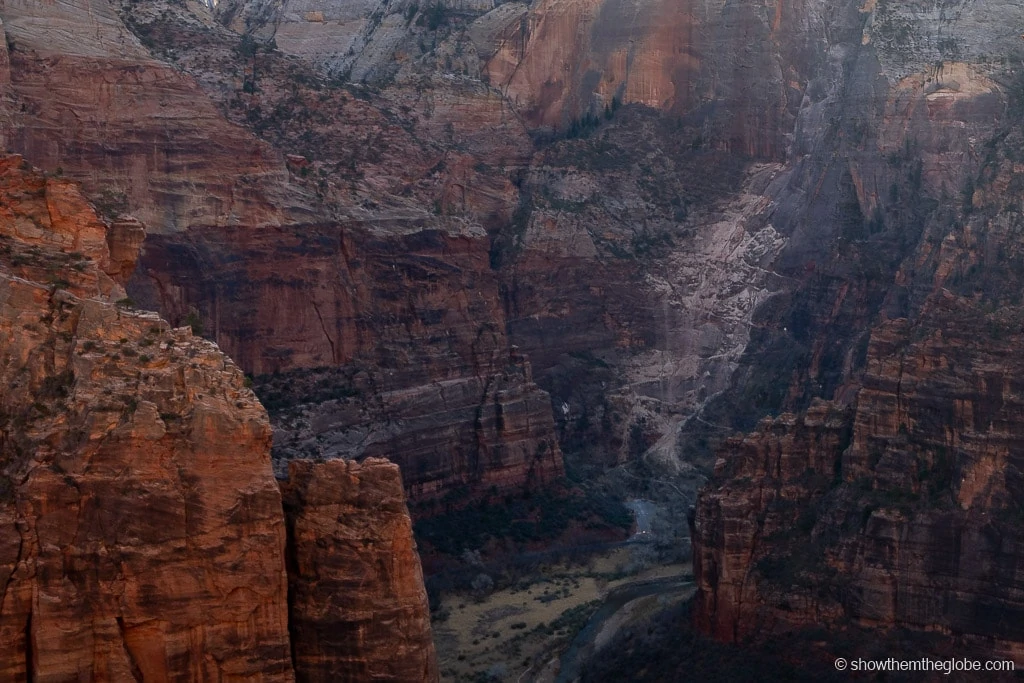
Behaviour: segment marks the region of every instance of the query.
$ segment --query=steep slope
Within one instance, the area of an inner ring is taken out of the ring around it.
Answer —
[[[979,29],[1018,11],[994,3],[963,9],[958,21],[880,4],[862,43],[888,80],[884,107],[860,123],[859,152],[849,165],[855,222],[843,224],[817,252],[800,254],[828,273],[806,278],[798,294],[773,310],[787,328],[766,322],[766,338],[795,334],[807,356],[772,369],[779,393],[760,401],[800,411],[762,422],[753,433],[725,442],[712,480],[700,496],[694,519],[695,572],[700,586],[695,617],[699,627],[721,639],[751,643],[788,633],[837,656],[877,652],[879,633],[906,653],[1024,657],[1024,634],[1020,632],[1021,491],[1021,368],[1014,350],[1020,344],[1021,80],[980,53],[1002,48],[1012,64],[1019,64],[1020,50]],[[960,55],[975,62],[940,62],[924,68],[922,56],[950,48],[923,41],[909,46],[910,38],[928,24],[949,31]],[[859,254],[870,244],[889,247],[871,259]],[[855,320],[871,327],[858,340]]]
[[[211,337],[253,375],[314,370],[328,383],[333,375],[375,369],[359,402],[377,429],[382,405],[392,423],[387,436],[341,446],[345,433],[365,429],[363,417],[339,425],[334,447],[304,448],[301,453],[351,458],[377,452],[400,459],[410,491],[443,493],[453,485],[518,487],[557,476],[562,468],[547,396],[521,372],[505,372],[510,352],[496,280],[489,267],[488,238],[479,221],[502,215],[509,181],[474,169],[474,158],[421,140],[377,102],[370,104],[336,87],[325,87],[316,74],[278,53],[267,55],[211,21],[204,8],[96,5],[71,2],[45,8],[29,2],[0,10],[7,33],[7,144],[35,162],[79,180],[108,217],[131,211],[152,226],[130,289],[133,300]],[[467,90],[468,106],[438,98],[430,104],[436,112],[468,110],[474,125],[489,125],[503,116],[500,99]],[[509,413],[524,415],[529,429],[508,432],[479,425],[477,416],[499,383]],[[426,429],[441,434],[419,464],[416,456],[398,458],[404,445]],[[429,406],[436,381],[453,383],[461,403],[439,413]],[[515,157],[517,123],[512,116],[508,136],[486,149]],[[59,28],[75,22],[92,28],[81,41]],[[322,410],[299,399],[299,410],[335,414],[333,403]],[[449,450],[464,450],[465,456],[447,459]],[[439,127],[426,116],[426,134]],[[466,215],[448,217],[449,205]],[[287,447],[281,457],[300,454]]]
[[[289,480],[283,491],[289,523],[289,544],[291,629],[297,679],[305,681],[370,680],[433,681],[439,678],[430,627],[429,608],[398,467],[382,459],[370,458],[358,464],[346,460],[317,463],[297,460],[290,465]]]
[[[3,490],[0,529],[4,589],[0,601],[0,669],[7,680],[118,679],[292,680],[287,623],[287,586],[284,568],[285,526],[268,455],[271,433],[266,415],[235,365],[211,344],[182,329],[174,330],[154,314],[126,310],[113,303],[129,271],[112,253],[130,261],[142,238],[138,224],[108,232],[73,184],[24,171],[20,157],[6,157],[0,164],[0,243],[3,341],[2,446]]]
[[[263,225],[281,222],[289,212],[304,210],[303,194],[289,189],[281,155],[225,121],[206,98],[197,97],[193,81],[153,58],[122,22],[113,4],[99,4],[18,2],[6,4],[2,10],[6,93],[9,98],[9,127],[4,130],[4,148],[20,152],[36,164],[51,170],[60,168],[82,184],[108,214],[131,211],[155,233],[174,232],[196,223],[207,225]]]
[[[73,182],[42,176],[16,155],[0,158],[0,348],[4,389],[0,395],[0,672],[5,680],[231,680],[268,681],[362,679],[431,681],[437,678],[424,585],[398,466],[377,459],[363,463],[292,463],[291,480],[284,483],[285,506],[270,463],[270,421],[238,367],[212,344],[151,314],[126,307],[124,287],[145,232],[134,218],[104,223]],[[364,626],[372,622],[372,637],[358,637]],[[331,595],[330,610],[320,598],[326,589]],[[343,638],[325,637],[348,628]]]
[[[867,14],[852,2],[827,12],[817,4],[769,7],[675,3],[500,3],[395,3],[280,5],[253,1],[221,3],[216,10],[221,22],[312,63],[323,74],[365,82],[420,132],[432,131],[450,150],[475,154],[478,176],[462,178],[455,196],[479,197],[494,186],[494,172],[512,181],[501,198],[490,192],[497,210],[482,216],[472,203],[443,200],[438,206],[450,215],[479,220],[490,240],[490,263],[501,286],[508,335],[533,361],[540,385],[555,394],[557,424],[564,444],[613,463],[637,455],[628,435],[639,428],[646,444],[668,435],[661,450],[674,461],[674,428],[726,385],[747,343],[754,309],[787,283],[771,267],[794,227],[774,223],[775,201],[795,171],[780,162],[815,147],[840,99],[836,84],[849,63],[826,55],[830,45],[859,44]],[[453,94],[482,92],[522,119],[538,144],[496,154],[481,141],[505,139],[510,126],[465,115],[482,104]],[[793,148],[795,127],[806,126],[799,150]],[[600,382],[583,377],[597,368]]]
[[[159,153],[186,158],[196,150],[174,151],[179,141],[238,140],[234,147],[263,150],[248,168],[218,161],[215,143],[207,159],[187,163],[189,198],[219,195],[214,183],[235,183],[232,196],[264,198],[272,207],[240,213],[227,201],[208,203],[165,225],[148,242],[130,290],[134,299],[213,338],[253,375],[285,374],[256,381],[282,435],[275,452],[283,459],[299,454],[354,457],[380,453],[400,459],[407,487],[418,496],[441,495],[463,485],[480,492],[495,482],[510,489],[556,477],[561,471],[555,428],[574,449],[591,443],[595,459],[613,463],[636,455],[723,388],[746,344],[753,310],[782,283],[769,266],[786,239],[767,217],[775,187],[786,177],[781,166],[751,168],[727,150],[779,159],[792,114],[751,126],[769,139],[731,144],[733,126],[747,127],[742,108],[711,106],[704,95],[671,110],[687,118],[661,120],[639,105],[608,112],[599,135],[538,148],[529,138],[509,89],[487,86],[486,64],[495,53],[501,23],[482,5],[368,7],[353,57],[391,64],[386,35],[416,36],[417,56],[400,62],[393,79],[370,77],[384,89],[341,88],[321,70],[335,68],[309,50],[334,49],[317,34],[341,26],[305,13],[360,12],[359,7],[276,10],[258,3],[217,6],[220,19],[253,33],[242,37],[213,22],[203,7],[151,1],[103,9],[100,36],[122,36],[135,53],[98,38],[93,52],[139,60],[140,68],[236,124],[186,120],[170,105],[165,115],[180,129],[165,146],[158,130],[169,125],[147,108],[94,109],[69,75],[45,69],[49,53],[68,52],[59,62],[72,62],[76,50],[21,27],[35,9],[12,9],[8,20],[13,44],[12,110],[93,112],[94,126],[122,139],[141,135]],[[17,148],[86,182],[102,204],[151,216],[180,215],[172,195],[150,191],[107,197],[123,165],[149,169],[149,148],[91,151],[58,159],[49,140],[58,130],[26,122],[14,140]],[[514,344],[536,364],[539,385],[558,394],[557,425],[545,394],[510,358]],[[638,81],[661,78],[652,72],[666,48],[657,41],[629,73]],[[772,110],[778,104],[732,76],[718,80]],[[300,41],[260,42],[291,23],[307,32]],[[524,427],[505,432],[502,421],[477,419],[490,412],[521,415]],[[315,400],[277,390],[291,385],[317,385]],[[607,370],[599,381],[576,379],[593,363]],[[719,49],[732,56],[735,36],[723,27]],[[93,21],[83,7],[71,2],[59,12]],[[448,407],[437,412],[435,383],[443,383]],[[167,96],[142,90],[132,96],[143,104]],[[651,9],[659,24],[678,7]],[[557,32],[529,48],[563,40]],[[601,26],[618,23],[610,6]],[[52,106],[44,100],[51,91],[63,94]],[[202,169],[216,167],[225,172],[212,179]],[[674,461],[671,436],[663,450]],[[503,18],[514,6],[493,8]]]

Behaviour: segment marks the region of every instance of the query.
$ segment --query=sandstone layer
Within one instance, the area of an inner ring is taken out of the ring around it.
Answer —
[[[271,422],[239,368],[212,343],[149,313],[130,308],[123,290],[145,232],[131,217],[104,222],[73,182],[41,175],[16,155],[0,159],[0,356],[3,362],[0,431],[0,678],[24,681],[109,680],[277,681],[308,680],[435,680],[437,676],[422,574],[397,466],[377,459],[364,463],[293,464],[285,505],[271,466]]]
[[[20,157],[7,157],[0,164],[0,227],[3,379],[2,500],[0,507],[0,554],[4,588],[0,602],[0,676],[7,680],[291,680],[284,559],[285,533],[280,496],[269,461],[270,427],[265,411],[245,384],[241,371],[209,342],[170,326],[154,314],[128,310],[114,303],[142,234],[137,224],[108,231],[73,184],[25,171]]]
[[[398,466],[383,459],[370,458],[360,463],[337,460],[328,462],[292,461],[283,494],[289,527],[289,570],[291,629],[297,680],[314,682],[386,680],[436,682],[438,676],[427,599]]]
[[[89,130],[70,129],[67,144],[102,133],[141,145],[114,149],[95,145],[74,155],[50,142],[60,129],[26,120],[12,142],[32,158],[82,180],[110,213],[130,209],[157,225],[129,289],[134,299],[213,338],[250,374],[315,373],[322,382],[375,370],[347,402],[357,414],[300,400],[271,412],[282,431],[285,457],[299,451],[330,456],[387,452],[400,460],[409,491],[442,495],[455,486],[515,488],[558,475],[561,465],[554,431],[595,444],[595,457],[613,463],[633,456],[627,434],[643,422],[647,440],[659,438],[723,387],[743,350],[753,310],[780,282],[764,267],[785,241],[767,217],[769,186],[779,167],[758,168],[744,181],[743,162],[728,159],[699,116],[674,126],[636,109],[614,115],[601,139],[566,141],[538,153],[521,118],[522,107],[485,72],[514,8],[447,4],[436,18],[429,8],[367,6],[366,32],[417,37],[390,84],[381,90],[341,88],[321,71],[286,54],[313,57],[282,38],[273,49],[266,27],[309,24],[304,46],[328,47],[314,32],[336,28],[329,6],[277,20],[256,2],[236,11],[227,3],[216,12],[230,27],[252,29],[244,38],[217,24],[203,7],[153,1],[103,9],[90,63],[75,66],[80,77],[47,68],[51,55],[66,52],[62,65],[80,59],[61,37],[23,28],[35,8],[18,6],[6,14],[13,48],[12,107],[89,117]],[[96,103],[83,74],[116,68],[119,59],[139,64],[140,82],[129,108]],[[484,437],[476,417],[496,382],[530,426],[504,445],[502,430]],[[537,368],[537,381],[513,386],[504,365],[516,344]],[[664,50],[658,38],[645,59],[628,59],[635,83],[662,78],[651,73]],[[452,436],[434,440],[423,457],[394,455],[426,430]],[[436,383],[457,387],[458,403],[443,411],[429,409]],[[765,131],[774,142],[751,143],[767,156],[778,157],[785,118]],[[572,379],[590,363],[610,368],[599,383]],[[368,38],[355,59],[393,54]],[[67,3],[58,12],[93,22],[83,5]],[[182,163],[153,169],[152,149]],[[375,446],[337,447],[368,431]],[[558,393],[557,423],[540,386]],[[178,106],[187,96],[200,114],[189,120]],[[253,152],[224,159],[222,143]],[[665,187],[631,178],[665,175]],[[659,6],[644,13],[663,18],[676,8]],[[616,25],[616,9],[608,8],[602,26]],[[149,104],[164,101],[160,118]]]
[[[9,92],[14,112],[43,112],[13,124],[9,143],[33,160],[80,180],[108,217],[131,210],[154,226],[129,289],[134,300],[217,341],[250,375],[313,371],[328,379],[372,367],[374,376],[360,386],[361,411],[378,420],[383,409],[390,420],[388,442],[354,448],[278,449],[286,457],[305,454],[352,457],[380,452],[401,462],[409,489],[431,496],[455,486],[517,488],[560,475],[561,465],[548,396],[522,372],[505,372],[510,352],[497,277],[491,269],[487,225],[508,216],[516,188],[499,172],[501,164],[521,159],[530,139],[499,96],[481,87],[446,87],[428,100],[404,91],[369,102],[323,82],[316,71],[244,41],[211,21],[203,8],[142,3],[120,12],[105,3],[98,13],[74,2],[53,10],[64,20],[97,21],[96,35],[83,43],[89,56],[32,22],[38,8],[21,5],[4,10],[14,68]],[[298,397],[302,410],[326,414],[338,433],[327,437],[336,443],[366,426],[362,417],[349,422],[330,405],[321,409]],[[523,427],[478,420],[482,403],[505,404]],[[436,394],[435,382],[456,385],[460,404],[439,412],[427,403]],[[435,434],[419,464],[417,451],[402,449],[428,431]],[[396,121],[387,106],[414,112],[415,128]],[[107,96],[96,78],[118,81]],[[506,132],[493,140],[480,132],[496,128]],[[82,126],[58,126],[55,121],[75,118]],[[290,426],[274,413],[286,439]],[[447,139],[445,144],[423,142],[433,137]],[[493,167],[477,163],[484,152]]]

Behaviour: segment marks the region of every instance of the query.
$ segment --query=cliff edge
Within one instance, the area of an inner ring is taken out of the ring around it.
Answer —
[[[123,288],[143,238],[143,226],[128,217],[106,224],[70,181],[41,175],[16,155],[0,159],[0,577],[0,678],[7,680],[134,680],[273,681],[316,680],[318,667],[339,678],[358,678],[365,662],[390,662],[374,676],[398,680],[415,668],[417,681],[436,679],[423,582],[397,468],[369,461],[354,493],[331,486],[361,469],[359,465],[295,463],[298,480],[289,485],[295,516],[287,522],[270,458],[271,429],[267,414],[236,365],[213,344],[150,313],[132,309]],[[291,582],[315,592],[324,585],[310,578],[310,562],[318,563],[313,577],[330,576],[334,611],[308,599],[291,603],[294,643],[290,637],[285,527],[297,530],[289,543],[296,570]],[[385,599],[395,619],[373,619],[372,638],[305,642],[306,631],[324,632],[368,616],[354,605],[382,606]],[[313,521],[318,511],[340,506],[353,513],[334,515],[326,527]],[[376,577],[381,590],[367,594],[366,578]],[[319,492],[293,503],[298,490]],[[343,542],[353,535],[368,542],[354,545]]]

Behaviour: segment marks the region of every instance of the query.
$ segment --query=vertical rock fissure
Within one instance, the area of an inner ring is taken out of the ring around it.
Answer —
[[[142,683],[143,677],[141,669],[136,658],[132,652],[127,639],[127,634],[123,617],[117,615],[116,621],[121,639],[122,647],[127,660],[130,666],[131,672],[134,679],[137,683]]]
[[[331,357],[333,363],[338,363],[339,361],[336,350],[334,341],[328,332],[323,318],[319,308],[315,301],[311,301],[312,307],[313,307],[318,319],[322,330],[331,348]]]
[[[25,663],[26,679],[27,683],[33,683],[34,679],[34,674],[32,634],[33,613],[30,610],[27,616],[24,636],[25,646]]]

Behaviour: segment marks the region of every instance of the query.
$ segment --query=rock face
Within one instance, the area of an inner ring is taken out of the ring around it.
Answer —
[[[287,587],[284,566],[285,529],[278,490],[267,455],[271,436],[268,418],[235,365],[208,342],[183,329],[173,330],[154,314],[124,310],[113,303],[141,229],[137,225],[108,232],[72,183],[24,172],[19,156],[0,161],[0,194],[3,274],[0,278],[3,372],[2,506],[0,510],[0,564],[4,588],[0,602],[0,671],[5,680],[131,679],[292,680],[287,624]]]
[[[216,18],[247,35],[242,39],[200,6],[149,0],[115,10],[67,3],[45,12],[96,26],[87,64],[62,33],[41,34],[29,5],[2,13],[13,46],[11,86],[12,144],[33,159],[77,177],[112,214],[127,207],[156,226],[129,288],[132,297],[178,324],[194,322],[253,375],[284,374],[257,387],[354,377],[332,391],[358,390],[338,408],[330,391],[314,402],[298,396],[271,407],[282,459],[306,452],[329,457],[386,454],[401,462],[406,485],[417,497],[443,495],[454,487],[516,489],[561,472],[556,432],[609,463],[639,455],[627,436],[638,427],[657,440],[725,387],[747,343],[753,310],[783,283],[768,267],[788,238],[770,218],[774,193],[788,170],[775,163],[748,169],[728,151],[782,160],[814,64],[805,64],[788,42],[816,46],[824,33],[820,10],[784,6],[778,12],[656,3],[644,6],[490,3],[282,6],[256,2],[218,4]],[[90,78],[132,63],[139,71],[131,108],[96,101]],[[600,135],[538,147],[527,130],[560,130],[589,112],[607,122]],[[476,419],[504,401],[530,428],[511,432]],[[514,344],[536,367],[537,383],[505,369]],[[564,52],[569,75],[559,87],[547,83],[550,51]],[[457,401],[440,412],[430,406],[440,387]],[[577,18],[588,39],[575,42],[566,30]],[[338,88],[344,75],[380,88]],[[544,393],[558,393],[556,423]],[[667,439],[663,455],[675,462],[674,438]],[[106,132],[119,141],[115,147],[95,143]],[[192,118],[182,115],[185,99],[196,102]],[[629,110],[602,111],[617,102],[634,103]],[[859,14],[844,5],[841,26]],[[597,366],[603,378],[576,381]],[[60,125],[77,117],[87,120],[85,128]],[[770,63],[769,76],[746,67]],[[678,117],[652,117],[649,107]],[[75,64],[74,74],[50,66]],[[487,392],[502,385],[497,403]]]
[[[730,439],[722,446],[712,482],[699,499],[694,531],[695,577],[699,587],[697,621],[700,628],[723,640],[741,640],[753,634],[759,625],[747,612],[758,599],[758,584],[751,580],[750,572],[757,562],[769,556],[764,544],[814,524],[815,518],[804,518],[808,500],[822,495],[833,481],[840,454],[849,441],[849,418],[839,406],[822,402],[809,409],[804,416],[785,415],[774,420],[766,419],[755,433]],[[835,621],[836,613],[818,609],[817,601],[801,602],[798,617],[806,619],[805,625]],[[730,483],[729,495],[715,495],[717,483],[738,481],[748,482],[745,487]],[[788,615],[780,612],[780,620]]]
[[[292,461],[283,494],[289,522],[290,609],[295,669],[298,680],[313,682],[383,680],[408,681],[437,681],[438,671],[430,630],[429,609],[398,466],[386,460],[371,458],[359,463],[338,460],[327,462]]]
[[[134,300],[211,337],[253,375],[314,370],[327,377],[375,367],[373,378],[362,386],[362,410],[376,418],[383,407],[392,423],[387,440],[370,448],[304,448],[301,452],[336,457],[382,452],[390,456],[427,430],[446,435],[425,448],[433,459],[418,465],[414,456],[400,458],[410,490],[443,493],[449,485],[518,487],[560,475],[561,465],[548,396],[521,372],[505,372],[510,351],[497,278],[491,268],[486,223],[507,214],[512,184],[495,170],[481,170],[474,153],[484,152],[495,167],[528,154],[529,139],[500,96],[481,87],[449,87],[426,104],[406,90],[370,104],[337,88],[326,89],[317,73],[277,54],[251,48],[197,7],[144,4],[119,11],[107,2],[96,8],[72,1],[49,9],[21,3],[1,10],[9,46],[7,143],[35,162],[79,180],[108,218],[132,210],[152,231],[129,289]],[[530,426],[509,431],[476,423],[483,401],[507,406]],[[444,412],[423,404],[435,394],[434,382],[455,383],[461,403]],[[320,409],[301,400],[302,411],[330,414],[337,443],[366,421],[347,422],[330,406]],[[386,105],[422,113],[415,133],[381,109]],[[85,40],[70,39],[58,27],[75,22],[92,27]],[[418,136],[459,139],[460,152],[424,142]],[[506,131],[496,142],[480,135],[481,129]],[[287,85],[290,81],[306,83],[300,91]]]
[[[614,103],[635,103],[663,111],[710,120],[704,131],[709,140],[740,153],[774,159],[781,157],[810,77],[819,65],[832,19],[821,2],[768,3],[757,6],[681,0],[549,0],[533,3],[447,0],[437,3],[381,2],[271,3],[260,0],[229,0],[217,6],[218,18],[234,29],[275,41],[282,51],[302,57],[346,78],[378,84],[421,77],[424,65],[460,79],[480,79],[499,91],[530,128],[564,132],[574,120],[601,113]],[[852,3],[844,3],[839,15],[855,8]]]
[[[366,372],[349,377],[335,373],[313,372],[288,379],[288,385],[269,377],[256,388],[273,406],[279,403],[289,406],[279,411],[275,438],[275,462],[282,472],[290,459],[302,458],[386,456],[401,466],[409,495],[419,502],[432,501],[458,490],[465,494],[497,489],[503,493],[542,486],[563,474],[559,446],[554,438],[549,396],[534,385],[527,360],[509,357],[506,367],[494,374],[466,379],[441,380],[428,385],[378,391],[373,402],[365,401],[363,392],[370,393],[375,375]],[[317,392],[340,397],[316,401]]]
[[[489,266],[486,240],[427,230],[396,236],[325,227],[295,239],[292,262],[283,259],[279,231],[247,236],[248,251],[242,260],[235,240],[228,240],[221,253],[182,254],[175,240],[155,240],[146,257],[152,279],[133,292],[154,291],[163,310],[185,312],[189,302],[200,302],[203,319],[212,319],[212,335],[258,376],[256,389],[275,417],[275,458],[283,475],[287,458],[387,456],[401,465],[410,495],[420,499],[434,498],[461,486],[481,492],[495,485],[503,491],[537,485],[561,475],[562,467],[548,395],[533,382],[528,360],[510,354],[496,277]],[[221,294],[204,302],[211,291]],[[214,260],[225,265],[211,270]]]
[[[1019,627],[1024,610],[1020,595],[1021,550],[1019,438],[1020,400],[1015,368],[1000,365],[997,393],[982,362],[991,349],[948,334],[949,327],[908,351],[905,365],[873,360],[854,410],[821,401],[801,416],[786,415],[761,425],[757,432],[725,443],[712,481],[699,497],[693,534],[698,595],[695,617],[698,627],[722,640],[751,643],[783,634],[815,641],[823,628],[846,635],[848,646],[866,653],[877,633],[903,632],[908,652],[935,653],[964,652],[1019,660],[1024,654],[1024,634]],[[906,339],[904,324],[874,332],[870,354],[886,355],[894,338]],[[975,370],[949,373],[952,360]]]
[[[381,461],[294,466],[287,515],[270,461],[271,433],[269,418],[237,367],[215,345],[148,312],[126,308],[123,289],[144,234],[139,222],[126,218],[107,225],[71,181],[44,177],[17,156],[0,159],[0,444],[0,678],[13,681],[116,680],[290,681],[295,680],[436,680],[436,672],[423,581],[397,467]],[[341,588],[342,600],[323,613],[322,592]],[[356,625],[340,640],[331,638],[340,622]],[[373,637],[360,637],[368,620]],[[296,599],[289,604],[289,579]],[[380,585],[368,591],[370,576]]]
[[[885,74],[899,78],[888,87],[875,124],[867,127],[849,169],[863,232],[857,237],[849,224],[798,259],[814,259],[813,268],[827,271],[831,284],[810,275],[796,291],[805,301],[775,308],[791,336],[808,348],[808,357],[779,373],[785,390],[775,405],[799,407],[723,444],[713,477],[696,505],[693,532],[698,593],[695,617],[699,627],[721,639],[756,644],[784,633],[837,656],[872,652],[880,633],[909,653],[963,653],[1019,660],[1024,656],[1021,589],[1021,501],[1022,369],[1013,350],[1020,342],[1020,164],[1020,80],[985,76],[982,64],[942,63],[927,73],[908,75],[893,64],[913,65],[918,51],[894,52],[887,43],[878,48]],[[873,59],[880,21],[913,23],[920,20],[880,8],[865,46]],[[889,242],[894,258],[859,259],[859,245]],[[871,331],[858,342],[852,322],[867,311]],[[956,33],[965,41],[982,17],[973,16]],[[842,638],[847,652],[822,642],[822,627],[829,631],[828,644]],[[852,262],[877,268],[869,274],[849,270]],[[893,143],[907,137],[908,122],[916,136],[901,149]],[[978,42],[963,42],[963,55],[980,49]],[[812,398],[811,380],[830,401]],[[897,227],[899,239],[874,237]],[[953,199],[949,187],[962,188]]]
[[[6,36],[3,55],[10,64],[5,92],[11,100],[9,126],[4,131],[4,148],[20,152],[37,165],[52,170],[63,169],[69,177],[81,182],[107,216],[130,211],[146,224],[151,233],[173,232],[194,224],[278,224],[288,212],[303,204],[301,193],[287,192],[287,174],[280,154],[224,120],[208,98],[200,97],[194,81],[153,58],[124,24],[111,2],[97,5],[69,2],[50,4],[32,1],[5,4],[1,15]]]

